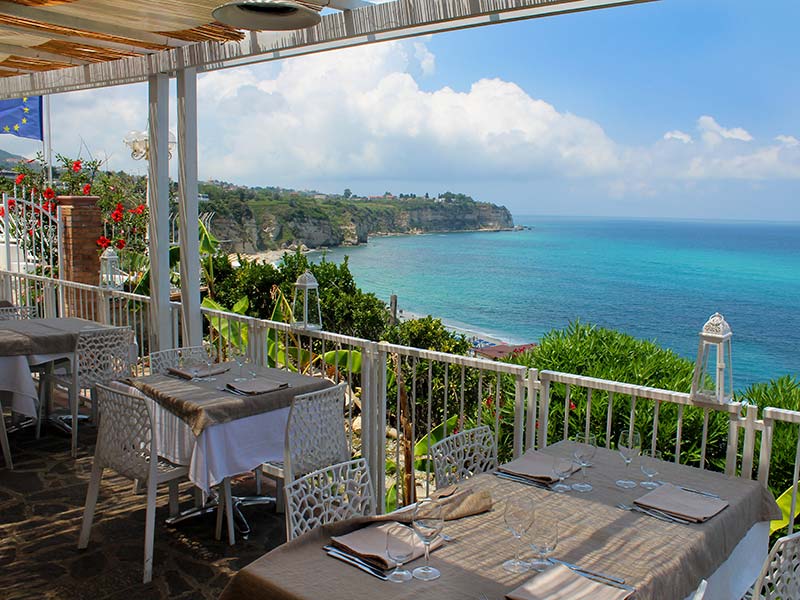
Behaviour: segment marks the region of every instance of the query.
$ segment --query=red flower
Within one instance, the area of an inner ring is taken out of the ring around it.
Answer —
[[[117,203],[116,208],[117,211],[123,211],[124,209],[124,207],[122,203]]]
[[[9,209],[13,209],[15,207],[16,201],[14,198],[9,198],[7,202]]]
[[[118,239],[115,243],[116,248],[121,249],[119,250],[124,249],[125,245],[126,244],[124,239]]]
[[[570,405],[569,406],[570,410],[575,410],[576,408],[576,404],[572,401],[570,401]]]
[[[51,208],[51,204],[49,201],[45,201],[41,206],[42,210],[43,210],[46,212],[50,212]]]
[[[0,206],[0,217],[4,217],[5,216],[5,212],[4,207]]]
[[[114,222],[118,223],[122,220],[124,215],[122,211],[118,210],[116,210],[111,213],[110,217]]]
[[[128,210],[131,214],[142,215],[145,209],[145,204],[141,204],[136,207]]]
[[[101,235],[97,240],[96,244],[102,248],[102,249],[106,249],[111,244],[111,240],[106,237],[107,236]]]
[[[55,193],[53,189],[49,187],[47,187],[44,191],[43,195],[47,200],[51,200],[55,198]]]
[[[82,166],[82,162],[81,160],[77,160],[73,162],[72,168],[73,172],[77,173],[81,170]]]
[[[15,180],[15,184],[18,185],[22,183],[22,182],[25,178],[25,174],[21,173],[19,174],[18,174]]]
[[[84,195],[89,195],[91,191],[91,185],[87,183],[87,184],[83,186],[82,190]]]

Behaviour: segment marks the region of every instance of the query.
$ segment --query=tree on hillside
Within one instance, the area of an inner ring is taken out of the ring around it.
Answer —
[[[343,196],[345,199],[349,199],[352,195],[352,191],[348,188],[345,188],[344,193],[343,191]]]

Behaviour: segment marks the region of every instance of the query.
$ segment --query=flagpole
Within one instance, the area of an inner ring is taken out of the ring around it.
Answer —
[[[43,98],[46,125],[43,143],[43,150],[47,164],[47,174],[48,186],[52,188],[52,149],[50,101],[50,95],[44,95]]]

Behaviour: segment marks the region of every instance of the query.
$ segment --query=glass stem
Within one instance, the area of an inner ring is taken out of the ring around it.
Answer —
[[[425,556],[425,568],[428,569],[429,567],[429,549],[430,543],[428,542],[424,542]]]
[[[514,535],[516,541],[515,548],[515,563],[518,564],[520,563],[520,548],[521,536]]]
[[[585,463],[581,462],[581,468],[583,484],[587,482],[586,466]]]

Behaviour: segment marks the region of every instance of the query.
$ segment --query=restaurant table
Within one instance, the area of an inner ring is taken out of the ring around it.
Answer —
[[[236,365],[224,373],[215,375],[213,382],[201,379],[186,380],[174,375],[160,374],[134,378],[127,383],[115,383],[116,388],[152,399],[159,440],[159,454],[174,464],[189,465],[189,478],[195,485],[206,493],[226,478],[253,470],[266,461],[283,461],[285,433],[290,404],[294,396],[328,388],[334,383],[320,377],[313,377],[279,369],[248,365],[249,370],[259,377],[288,384],[287,388],[258,395],[243,397],[226,390],[226,384],[232,383],[239,373]]]
[[[38,398],[36,386],[30,374],[30,367],[65,359],[74,367],[75,351],[78,335],[82,331],[109,327],[93,321],[77,318],[45,318],[43,319],[24,319],[0,321],[0,397],[0,403],[10,397],[10,405],[12,412],[36,419]],[[77,369],[72,368],[73,377],[77,378]]]
[[[626,474],[624,464],[618,453],[599,448],[588,471],[593,491],[586,493],[569,492],[561,494],[486,474],[476,476],[459,486],[489,489],[495,504],[490,512],[446,523],[444,532],[453,539],[431,554],[431,562],[443,575],[433,582],[412,581],[404,584],[382,581],[326,555],[322,548],[333,535],[340,535],[363,525],[363,521],[349,521],[317,529],[259,558],[232,577],[220,600],[280,600],[377,598],[387,596],[396,599],[430,598],[443,599],[478,599],[483,594],[490,600],[499,600],[536,573],[511,574],[501,564],[515,553],[513,539],[503,522],[504,502],[521,496],[532,499],[536,519],[557,520],[559,525],[559,542],[552,556],[588,569],[623,578],[627,584],[636,587],[636,600],[683,600],[706,578],[710,580],[706,599],[737,600],[756,577],[768,549],[768,527],[763,523],[781,516],[772,494],[757,482],[728,477],[723,474],[666,462],[659,464],[661,480],[719,494],[730,506],[704,523],[685,525],[658,520],[649,516],[615,508],[620,501],[629,504],[649,491],[644,489],[624,490],[614,484]],[[571,456],[571,442],[560,442],[542,451],[549,454]],[[730,582],[729,573],[739,573],[738,581]],[[412,568],[422,563],[419,559],[408,566]],[[721,569],[722,581],[714,577]]]

